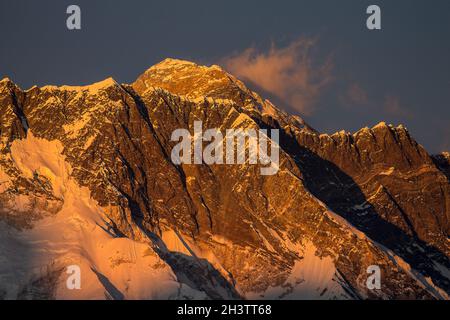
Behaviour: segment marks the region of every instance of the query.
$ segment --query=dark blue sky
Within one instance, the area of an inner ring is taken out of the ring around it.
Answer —
[[[381,1],[349,0],[281,1],[205,1],[144,1],[56,0],[50,1],[0,0],[0,78],[7,76],[23,88],[48,84],[88,84],[111,76],[120,82],[131,82],[150,66],[167,57],[185,59],[208,64],[221,62],[223,58],[252,47],[261,52],[268,51],[272,43],[279,48],[286,47],[300,37],[316,39],[313,59],[318,65],[328,57],[333,65],[329,75],[333,79],[320,90],[311,113],[303,117],[316,129],[331,133],[342,129],[352,131],[384,121],[395,124],[404,123],[417,140],[431,152],[450,150],[450,0],[419,1],[409,0]],[[370,31],[365,28],[366,9],[369,4],[378,4],[382,10],[382,31]],[[82,12],[82,31],[69,31],[66,27],[66,7],[71,4],[80,5]]]

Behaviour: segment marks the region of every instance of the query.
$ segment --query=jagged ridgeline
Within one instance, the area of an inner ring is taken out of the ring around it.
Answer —
[[[50,86],[21,89],[8,79],[0,81],[0,298],[9,299],[220,299],[224,298],[291,299],[447,299],[450,292],[449,232],[450,194],[448,154],[432,157],[410,135],[405,127],[381,124],[353,133],[320,134],[301,119],[284,113],[218,66],[207,67],[184,61],[167,59],[149,69],[132,84],[119,84],[110,79],[84,87]],[[175,144],[170,137],[175,129],[188,129],[192,134],[194,121],[201,121],[205,129],[278,129],[280,133],[279,167],[275,175],[260,175],[260,165],[174,164],[169,156]],[[78,266],[81,273],[81,289],[69,290],[67,266]],[[369,289],[367,269],[375,265],[381,269],[381,289]]]

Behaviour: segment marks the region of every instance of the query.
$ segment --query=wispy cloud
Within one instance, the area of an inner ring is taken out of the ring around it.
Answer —
[[[413,112],[406,107],[398,96],[394,95],[375,96],[370,96],[366,89],[355,81],[354,83],[350,83],[344,93],[339,97],[341,105],[346,109],[350,109],[353,111],[374,113],[373,112],[381,113],[386,116],[392,116],[397,118],[410,119],[413,117]]]
[[[243,80],[252,83],[280,99],[291,108],[302,113],[307,115],[313,112],[318,98],[324,89],[332,80],[332,63],[330,57],[319,63],[313,58],[312,52],[316,45],[316,40],[304,38],[300,38],[286,47],[279,48],[272,44],[271,48],[266,52],[260,52],[253,47],[247,49],[242,52],[224,59],[223,64],[228,71]]]
[[[341,100],[348,107],[359,107],[357,108],[365,107],[369,104],[369,100],[368,95],[365,89],[363,89],[360,85],[356,83],[351,83],[353,84],[350,84],[347,90]]]
[[[383,109],[386,114],[398,117],[407,118],[412,118],[412,113],[406,108],[402,105],[399,98],[395,96],[390,95],[386,95],[384,100]]]

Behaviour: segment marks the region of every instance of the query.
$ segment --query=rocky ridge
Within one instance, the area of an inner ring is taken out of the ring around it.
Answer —
[[[36,87],[23,91],[7,78],[0,82],[0,220],[11,235],[0,249],[0,257],[11,251],[11,243],[19,242],[32,248],[46,239],[42,226],[54,223],[56,231],[76,212],[84,223],[76,227],[95,229],[99,236],[72,239],[78,249],[62,255],[57,253],[36,263],[52,270],[36,278],[36,270],[28,269],[13,277],[7,259],[0,260],[0,290],[6,298],[36,298],[37,293],[56,298],[71,294],[62,285],[60,270],[70,262],[77,262],[91,275],[93,291],[85,292],[86,296],[116,298],[314,298],[337,299],[381,298],[447,299],[450,292],[449,179],[444,166],[418,145],[403,126],[393,127],[382,123],[372,128],[365,128],[354,134],[342,132],[331,135],[320,134],[301,119],[284,113],[218,66],[204,67],[185,61],[168,59],[148,69],[131,85],[116,83],[112,78],[86,87]],[[174,165],[169,158],[174,142],[169,140],[174,129],[183,128],[193,131],[193,123],[200,120],[208,128],[275,128],[281,131],[280,169],[275,176],[261,176],[257,165]],[[369,290],[366,285],[369,265],[380,265],[383,277],[381,290]],[[98,250],[99,237],[103,247],[121,240],[120,259],[105,250],[97,260],[90,256]],[[149,256],[155,259],[148,278],[140,278],[136,273]],[[139,286],[170,289],[165,296],[150,294]],[[67,207],[69,195],[75,192],[82,194],[83,207],[75,199],[73,206]],[[34,231],[35,238],[23,240],[23,235]],[[29,163],[21,157],[25,152],[35,161]],[[50,165],[44,153],[53,149]],[[154,270],[163,270],[155,281]],[[122,269],[119,277],[112,265]],[[62,162],[69,169],[59,170]]]

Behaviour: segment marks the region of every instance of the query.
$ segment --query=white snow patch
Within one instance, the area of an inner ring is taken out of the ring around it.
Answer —
[[[57,197],[61,197],[68,182],[70,169],[61,155],[63,150],[61,143],[55,142],[50,142],[46,140],[37,138],[29,131],[26,139],[22,140],[15,140],[11,147],[11,157],[16,166],[26,178],[32,178],[35,173],[45,177],[51,181],[54,193]]]
[[[438,262],[434,261],[433,260],[434,267],[435,265],[435,270],[437,270],[439,272],[445,277],[450,280],[450,270],[443,265]]]
[[[449,300],[450,298],[448,294],[442,289],[435,285],[432,279],[423,275],[418,271],[412,268],[410,264],[403,260],[400,256],[396,255],[393,251],[378,243],[374,241],[373,243],[386,253],[391,260],[393,262],[400,268],[404,270],[408,274],[417,282],[417,284],[434,296],[435,298],[443,300]]]
[[[249,116],[244,113],[240,113],[238,117],[236,118],[231,126],[231,128],[246,127],[250,124],[254,124],[254,122]]]
[[[269,287],[261,296],[261,293],[249,293],[246,298],[253,299],[263,298],[266,299],[275,299],[284,298],[282,299],[306,300],[329,299],[338,298],[342,299],[349,298],[345,291],[337,280],[337,270],[333,261],[332,257],[320,257],[316,255],[317,249],[312,242],[308,241],[304,245],[296,244],[296,251],[301,253],[302,258],[296,261],[286,282],[280,286],[274,287]]]
[[[35,172],[46,176],[51,181],[54,191],[64,199],[63,208],[57,215],[40,220],[31,230],[18,231],[0,222],[0,290],[6,291],[6,299],[15,299],[24,287],[32,280],[43,276],[52,264],[63,268],[75,264],[81,268],[81,290],[68,290],[66,286],[67,273],[63,272],[58,281],[56,292],[56,299],[103,299],[108,296],[117,299],[159,299],[178,298],[184,295],[193,298],[205,298],[205,294],[178,282],[175,275],[167,264],[161,260],[149,245],[133,241],[127,238],[117,238],[108,231],[107,217],[105,211],[111,209],[100,207],[96,201],[91,198],[89,189],[79,186],[71,176],[71,167],[65,160],[61,153],[63,147],[59,141],[49,141],[37,138],[29,131],[27,139],[14,141],[11,149],[14,162],[28,178]]]
[[[4,172],[2,168],[0,168],[0,193],[2,193],[8,189],[11,183],[10,176]]]
[[[395,168],[394,167],[390,167],[389,169],[384,171],[379,174],[381,175],[391,175],[395,170]]]
[[[101,90],[103,90],[109,87],[118,85],[116,81],[112,78],[110,77],[106,79],[105,80],[88,85],[84,86],[70,86],[66,85],[62,86],[54,86],[50,85],[42,87],[41,89],[44,90],[53,90],[74,91],[87,91],[91,94],[95,94],[99,92]]]

